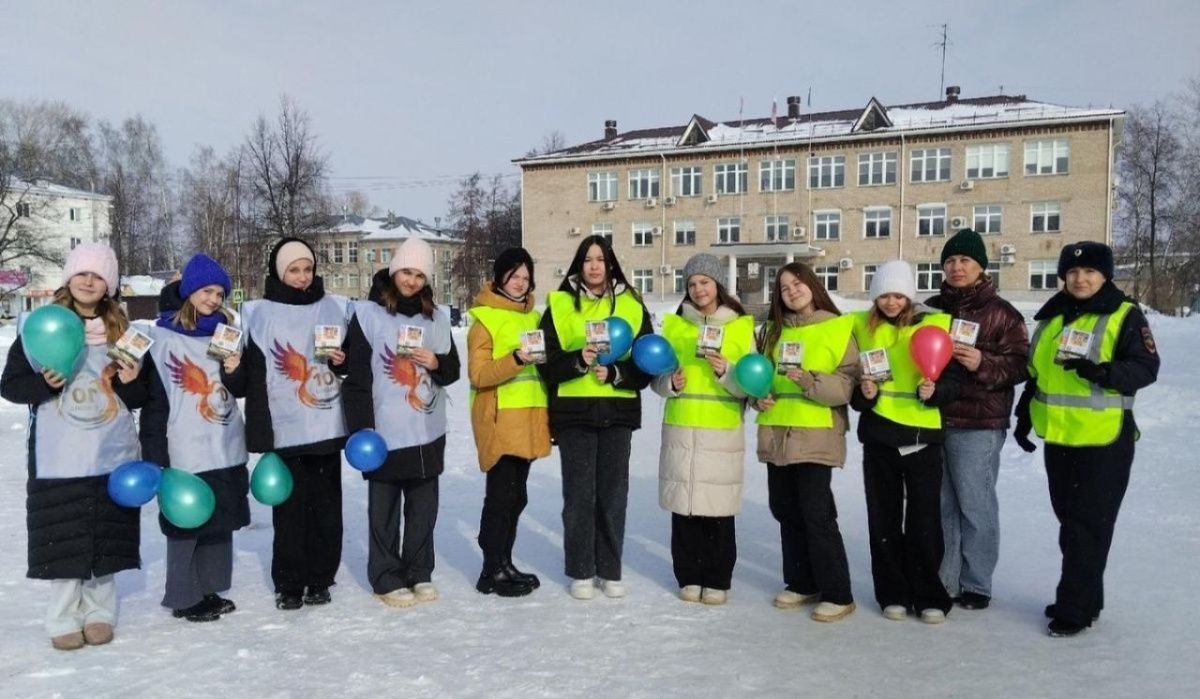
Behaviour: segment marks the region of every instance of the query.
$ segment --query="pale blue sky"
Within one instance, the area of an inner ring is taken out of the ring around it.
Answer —
[[[930,100],[939,97],[938,23],[951,23],[946,84],[960,84],[964,98],[1006,92],[1075,106],[1146,103],[1182,89],[1187,79],[1200,76],[1200,2],[1081,0],[935,1],[827,3],[788,1],[590,2],[544,1],[430,3],[279,0],[245,2],[0,0],[7,27],[0,45],[0,95],[63,100],[99,118],[116,120],[139,112],[157,124],[172,166],[184,166],[198,142],[223,152],[241,140],[258,113],[274,114],[279,95],[286,92],[310,113],[333,170],[335,189],[361,185],[375,204],[430,221],[443,214],[450,186],[411,186],[432,179],[469,173],[516,173],[510,162],[557,128],[573,144],[601,137],[605,118],[616,118],[622,130],[684,123],[693,112],[714,119],[736,119],[739,96],[745,98],[747,116],[768,116],[773,98],[812,91],[814,111],[861,106],[874,94],[886,104]]]

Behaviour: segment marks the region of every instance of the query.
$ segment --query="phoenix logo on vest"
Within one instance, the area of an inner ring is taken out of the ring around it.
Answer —
[[[221,383],[219,379],[213,379],[198,365],[186,356],[181,359],[171,352],[166,365],[170,372],[173,383],[180,387],[184,392],[198,397],[197,410],[201,417],[208,422],[221,425],[228,425],[232,420],[234,404],[228,391]]]
[[[119,413],[120,407],[119,402],[111,384],[112,378],[116,373],[116,368],[112,365],[107,365],[99,378],[84,369],[77,377],[60,395],[58,401],[58,412],[68,421],[84,429],[97,429],[113,421]]]
[[[408,405],[419,412],[428,414],[433,412],[440,394],[426,371],[416,365],[410,358],[397,355],[390,347],[386,347],[381,357],[389,378],[398,385],[408,389],[406,399]]]
[[[335,376],[325,367],[319,364],[309,362],[308,358],[297,350],[289,342],[284,348],[277,339],[271,352],[276,369],[289,380],[298,383],[297,396],[301,404],[309,408],[324,409],[331,409],[338,400],[340,392],[340,384]]]

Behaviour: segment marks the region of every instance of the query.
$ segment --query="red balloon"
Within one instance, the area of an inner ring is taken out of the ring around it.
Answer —
[[[916,330],[913,334],[909,345],[910,355],[924,378],[931,381],[936,381],[952,358],[953,348],[953,342],[948,332],[940,327],[932,326],[925,326]]]

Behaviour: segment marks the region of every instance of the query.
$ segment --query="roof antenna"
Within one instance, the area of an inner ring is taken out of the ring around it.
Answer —
[[[939,101],[944,94],[945,84],[944,76],[945,72],[946,49],[949,44],[948,35],[949,23],[944,23],[939,25],[941,29],[941,40],[932,46],[941,48],[941,64],[940,83],[938,95]]]

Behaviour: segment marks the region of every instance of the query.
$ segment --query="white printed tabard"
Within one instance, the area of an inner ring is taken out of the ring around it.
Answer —
[[[155,342],[149,349],[170,404],[167,426],[168,451],[172,467],[195,473],[237,466],[247,462],[244,421],[235,399],[220,381],[220,362],[206,355],[210,337],[189,337],[165,328],[156,327],[150,332]]]
[[[123,463],[140,458],[140,447],[133,416],[113,390],[116,369],[107,353],[110,345],[97,345],[87,347],[86,358],[80,370],[55,398],[39,405],[36,414],[36,477],[40,479],[72,478],[105,475]]]
[[[267,391],[275,448],[279,448],[316,443],[345,436],[346,430],[340,398],[341,381],[328,368],[325,362],[315,359],[314,327],[318,325],[336,325],[341,327],[344,337],[346,326],[346,301],[344,297],[327,294],[321,300],[309,305],[292,305],[264,300],[249,301],[242,307],[244,327],[263,354],[266,363]]]
[[[419,314],[415,316],[393,315],[374,302],[360,301],[353,304],[355,315],[371,348],[372,389],[376,431],[384,438],[389,451],[429,443],[446,434],[446,399],[444,389],[434,383],[426,369],[417,365],[410,357],[396,354],[397,334],[404,325],[418,326],[423,328],[422,347],[436,354],[446,354],[452,345],[449,321],[440,310],[435,310],[432,321]]]

